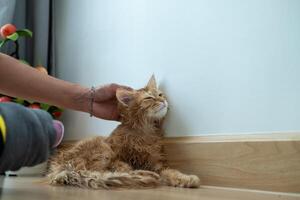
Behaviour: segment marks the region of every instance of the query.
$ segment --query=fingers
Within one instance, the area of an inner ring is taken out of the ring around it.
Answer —
[[[106,101],[117,98],[116,97],[116,90],[120,88],[127,89],[127,90],[131,90],[133,89],[127,86],[120,85],[113,83],[111,84],[110,84],[98,87],[97,89],[96,87],[95,97],[95,101]]]
[[[129,91],[133,90],[133,88],[126,86],[120,85],[119,84],[117,89],[122,89],[131,90]]]
[[[117,84],[113,83],[105,86],[111,89],[111,91],[113,91],[115,93],[117,89],[134,90],[131,88],[132,87]]]
[[[97,88],[96,87],[95,94],[93,108],[93,114],[94,116],[102,119],[118,121],[120,120],[119,111],[118,113],[116,94],[117,89],[120,89],[133,90],[133,89],[127,86],[119,85],[120,84],[111,83],[113,84],[109,84],[101,86]]]
[[[119,121],[120,118],[116,103],[97,103],[95,104],[94,105],[94,110],[93,115],[96,117],[107,120]]]

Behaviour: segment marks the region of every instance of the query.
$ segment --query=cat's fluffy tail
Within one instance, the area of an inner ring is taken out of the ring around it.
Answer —
[[[131,172],[100,172],[84,170],[76,171],[71,168],[73,167],[67,167],[61,170],[55,170],[48,174],[48,177],[50,181],[50,184],[57,185],[68,185],[87,188],[95,189],[99,189],[104,188],[102,189],[125,188],[141,188],[154,187],[159,185],[160,180],[159,175],[153,172],[141,170],[135,170]]]

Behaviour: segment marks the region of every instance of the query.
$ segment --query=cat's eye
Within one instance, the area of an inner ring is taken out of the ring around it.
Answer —
[[[159,93],[159,97],[163,97],[163,93]]]
[[[155,99],[153,97],[149,96],[147,97],[145,97],[144,100],[150,100]]]

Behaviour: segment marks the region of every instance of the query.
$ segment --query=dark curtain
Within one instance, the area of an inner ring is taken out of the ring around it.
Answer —
[[[53,41],[53,22],[52,18],[53,4],[53,0],[15,0],[15,6],[13,14],[13,18],[12,22],[7,19],[4,23],[12,23],[16,25],[18,29],[27,28],[33,31],[33,39],[24,39],[20,40],[20,57],[28,62],[33,66],[41,65],[48,69],[49,74],[55,74],[54,66]],[[8,46],[6,50],[7,51],[11,50],[12,46]],[[11,0],[0,0],[9,2]]]
[[[16,0],[0,0],[0,26],[1,28],[4,24],[11,23],[12,23],[14,16],[15,10]],[[0,49],[1,52],[6,53],[10,52],[11,48],[11,46],[7,45]]]

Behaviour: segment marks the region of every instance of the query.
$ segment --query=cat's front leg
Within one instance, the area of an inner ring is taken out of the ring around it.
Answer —
[[[200,179],[195,175],[188,175],[184,174],[177,170],[173,169],[165,169],[161,171],[160,175],[163,183],[169,186],[179,187],[190,188],[198,188],[200,185]]]
[[[133,170],[131,166],[123,161],[117,160],[113,162],[111,169],[112,170],[115,172],[124,172],[128,173],[132,175],[136,175],[146,177],[151,177],[153,180],[153,178],[159,181],[160,177],[157,173],[151,171],[145,170]]]
[[[129,172],[133,170],[131,166],[128,164],[122,161],[118,160],[117,160],[113,162],[111,166],[111,170],[121,172]]]
[[[184,174],[177,170],[166,167],[166,164],[165,164],[160,163],[155,166],[156,169],[154,170],[156,171],[160,174],[161,178],[161,181],[166,185],[176,187],[192,188],[196,188],[200,187],[200,180],[198,176],[194,175],[190,175]]]

